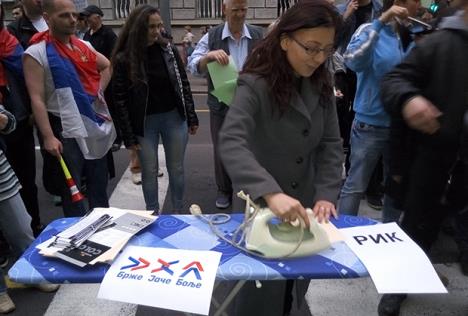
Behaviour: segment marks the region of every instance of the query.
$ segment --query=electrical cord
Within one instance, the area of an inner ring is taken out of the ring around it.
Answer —
[[[251,200],[249,195],[244,193],[242,190],[236,195],[246,201],[243,221],[232,234],[231,239],[225,237],[216,226],[229,222],[231,220],[231,216],[227,214],[221,213],[210,215],[204,215],[199,205],[194,204],[190,206],[190,213],[208,224],[213,233],[219,238],[231,245],[251,255],[267,259],[280,259],[287,258],[294,254],[299,248],[303,242],[304,236],[305,223],[303,219],[299,217],[298,220],[299,220],[298,224],[301,226],[299,238],[293,250],[284,255],[272,257],[265,256],[264,254],[250,250],[243,246],[246,236],[246,230],[255,218],[261,209],[258,205]],[[293,226],[291,223],[288,224]]]

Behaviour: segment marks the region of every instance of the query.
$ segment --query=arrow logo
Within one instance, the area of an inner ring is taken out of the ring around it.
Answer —
[[[130,256],[128,259],[134,263],[120,268],[122,270],[130,268],[131,268],[131,272],[132,271],[145,268],[149,266],[150,264],[151,263],[141,257],[137,260]],[[143,265],[139,266],[140,263],[143,263]]]
[[[180,261],[178,260],[170,262],[165,262],[164,260],[160,259],[158,259],[158,261],[161,265],[161,267],[153,270],[150,272],[158,272],[163,270],[168,273],[172,276],[175,273],[168,267],[171,265],[176,264]]]
[[[200,271],[204,271],[202,266],[199,261],[196,261],[192,262],[183,268],[183,270],[187,270],[181,274],[180,277],[184,277],[189,273],[192,271],[193,271],[195,275],[198,280],[201,280],[201,276],[199,272]],[[196,267],[190,267],[194,265],[196,265]]]
[[[130,270],[132,271],[140,269],[147,268],[150,264],[150,262],[140,257],[138,260],[142,263],[144,264],[141,266],[135,267]]]

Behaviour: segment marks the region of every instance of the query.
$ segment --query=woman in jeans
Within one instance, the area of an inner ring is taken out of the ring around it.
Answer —
[[[158,144],[161,137],[166,157],[166,166],[168,171],[172,205],[172,210],[177,213],[183,209],[184,182],[184,156],[189,134],[195,134],[198,127],[198,119],[194,110],[194,105],[189,84],[183,64],[176,48],[172,46],[162,38],[160,31],[163,25],[158,9],[148,5],[141,5],[132,11],[125,24],[121,33],[112,58],[113,66],[113,89],[117,115],[120,122],[125,145],[128,149],[137,150],[142,165],[142,186],[147,210],[161,211],[158,201]]]

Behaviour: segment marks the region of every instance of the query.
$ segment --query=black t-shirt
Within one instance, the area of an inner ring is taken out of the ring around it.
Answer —
[[[373,6],[371,1],[370,3],[364,6],[359,6],[355,12],[356,22],[355,28],[354,32],[362,24],[371,22],[372,12]]]
[[[147,48],[147,74],[149,89],[148,103],[146,113],[146,115],[168,112],[172,110],[176,107],[176,97],[174,89],[170,81],[165,61],[164,62],[162,47],[156,43]]]

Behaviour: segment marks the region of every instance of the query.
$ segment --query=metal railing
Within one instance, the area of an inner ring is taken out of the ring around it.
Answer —
[[[298,2],[298,0],[277,0],[277,15],[278,17],[282,15],[285,11]]]
[[[223,0],[196,0],[195,5],[196,3],[196,18],[222,18],[222,6]],[[277,17],[281,16],[285,11],[298,2],[298,0],[277,0]]]
[[[113,4],[115,17],[117,19],[123,19],[127,18],[132,10],[137,6],[141,4],[148,4],[148,0],[113,0]]]
[[[208,19],[213,18],[221,18],[222,16],[222,6],[223,0],[196,0],[195,5],[196,14],[196,18],[202,18]]]

